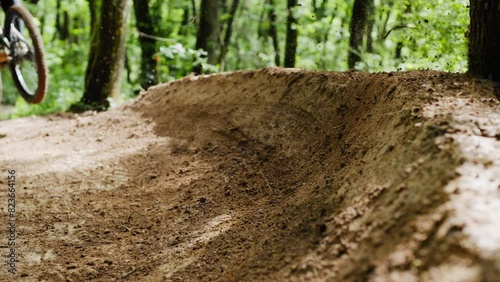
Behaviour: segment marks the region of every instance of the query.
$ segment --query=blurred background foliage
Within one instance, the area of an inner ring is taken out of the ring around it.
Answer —
[[[355,70],[370,72],[427,69],[465,73],[467,65],[467,50],[466,33],[469,22],[468,1],[456,0],[414,1],[374,0],[374,9],[369,18],[368,31],[359,50],[361,60],[355,63]],[[201,63],[205,72],[230,71],[244,69],[255,69],[276,65],[275,52],[269,32],[272,25],[267,15],[270,9],[274,9],[278,50],[283,51],[285,46],[287,11],[287,0],[245,0],[240,2],[234,18],[232,37],[223,66],[206,64],[205,50],[195,50],[200,0],[149,0],[150,11],[155,29],[156,53],[154,59],[158,62],[157,75],[159,82],[168,82],[191,73],[194,65]],[[46,59],[50,71],[49,92],[40,105],[30,105],[20,98],[12,82],[8,68],[2,70],[3,86],[3,104],[12,105],[13,109],[8,115],[4,114],[2,118],[44,114],[63,111],[81,98],[84,86],[84,77],[89,48],[91,19],[88,0],[58,0],[30,1],[26,0],[22,3],[32,12],[41,31],[45,43]],[[349,26],[354,0],[302,0],[293,10],[299,22],[292,27],[298,31],[296,67],[313,70],[348,71]],[[141,50],[138,39],[140,35],[136,28],[135,14],[131,11],[128,22],[125,68],[122,90],[121,102],[135,96],[140,90],[140,74]],[[229,12],[232,1],[224,0],[220,20],[224,25],[230,17]]]

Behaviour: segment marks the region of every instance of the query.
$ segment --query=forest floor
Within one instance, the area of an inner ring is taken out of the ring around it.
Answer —
[[[479,281],[500,281],[500,104],[490,84],[461,75],[427,71],[370,74],[362,73],[311,72],[270,68],[209,76],[191,77],[152,88],[130,103],[103,113],[65,114],[0,121],[0,202],[2,210],[0,240],[2,281]],[[15,169],[17,274],[8,273],[7,171]]]

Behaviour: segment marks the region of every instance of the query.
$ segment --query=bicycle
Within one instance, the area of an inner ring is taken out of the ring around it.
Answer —
[[[40,32],[34,22],[33,17],[27,9],[18,5],[13,5],[6,11],[4,29],[0,28],[0,68],[9,66],[14,83],[20,94],[27,102],[35,104],[40,103],[43,99],[47,91],[48,81],[48,70],[45,61],[45,53],[42,38]]]

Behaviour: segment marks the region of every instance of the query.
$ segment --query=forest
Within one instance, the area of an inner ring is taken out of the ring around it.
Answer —
[[[43,37],[50,76],[48,93],[41,104],[32,106],[19,97],[7,70],[3,69],[3,104],[15,106],[9,116],[14,117],[44,114],[82,108],[105,108],[136,96],[140,91],[152,85],[171,81],[193,73],[212,73],[248,69],[257,69],[270,66],[293,67],[312,70],[345,71],[351,69],[368,72],[430,69],[464,73],[467,69],[467,33],[469,22],[468,0],[413,1],[371,0],[312,0],[300,1],[270,0],[226,0],[214,1],[144,0],[122,1],[76,0],[27,0],[22,3],[35,17]],[[107,54],[113,61],[115,79],[108,87],[91,84],[92,77],[103,77],[102,70],[110,63],[101,59]],[[116,39],[106,42],[103,38]]]
[[[4,238],[1,276],[10,281],[391,281],[403,282],[442,281],[498,282],[500,275],[500,20],[500,0],[190,0],[25,0],[7,10],[0,64],[7,67],[2,70],[3,99],[0,110],[0,171],[4,171],[0,196],[5,216],[0,236]],[[22,79],[35,73],[36,83]]]

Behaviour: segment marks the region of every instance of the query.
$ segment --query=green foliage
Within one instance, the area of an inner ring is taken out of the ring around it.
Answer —
[[[372,16],[373,26],[370,36],[372,43],[370,53],[368,36],[360,50],[361,60],[356,66],[357,71],[385,71],[427,69],[461,72],[466,71],[466,55],[467,49],[465,33],[469,23],[467,0],[410,1],[374,0],[376,9]],[[56,0],[39,1],[36,6],[24,3],[35,16],[43,34],[50,73],[49,92],[41,105],[29,105],[19,98],[7,70],[3,70],[4,103],[15,104],[14,117],[63,111],[80,99],[83,92],[84,78],[89,47],[90,18],[87,0],[62,0],[60,15],[67,14],[69,37],[61,41],[56,24]],[[304,0],[294,11],[299,20],[296,27],[299,33],[296,64],[298,68],[341,71],[347,70],[347,57],[349,49],[349,24],[354,0],[316,0],[316,7],[312,7],[313,0]],[[192,1],[168,0],[150,0],[150,8],[157,38],[155,59],[158,63],[158,74],[160,82],[166,82],[190,74],[195,64],[201,64],[206,72],[218,72],[220,67],[207,65],[204,50],[195,50],[198,15],[193,14]],[[271,27],[267,12],[272,8],[267,0],[242,0],[233,24],[233,34],[223,70],[255,69],[275,65],[275,52],[269,32]],[[128,25],[126,70],[122,90],[124,99],[132,98],[139,88],[141,50],[133,11]],[[281,62],[284,54],[287,10],[285,0],[274,0]],[[224,26],[228,21],[231,1],[224,1],[225,7],[220,19]],[[198,13],[200,0],[196,0],[196,9]]]
[[[299,17],[299,40],[297,54],[297,67],[308,69],[333,70],[341,71],[347,69],[347,60],[349,36],[348,37],[350,15],[353,1],[327,1],[330,3],[325,6],[325,10],[319,13],[324,15],[318,18],[311,4],[299,6],[298,13],[303,16]]]
[[[402,70],[431,69],[455,72],[462,72],[466,71],[467,60],[466,56],[467,46],[465,35],[469,22],[467,1],[456,1],[441,0],[433,2],[421,1],[403,1],[390,5],[386,3],[381,3],[377,12],[377,24],[374,31],[377,35],[375,40],[373,53],[362,53],[362,61],[355,68],[365,71],[389,71]],[[397,47],[400,48],[401,58],[395,56]],[[382,25],[387,17],[387,25]]]
[[[202,64],[204,70],[208,72],[216,72],[218,71],[217,67],[206,63],[206,52],[202,50],[197,50],[186,48],[180,42],[172,45],[160,47],[160,51],[157,55],[157,59],[160,64],[159,70],[161,81],[165,82],[180,78],[189,74],[195,65]]]

